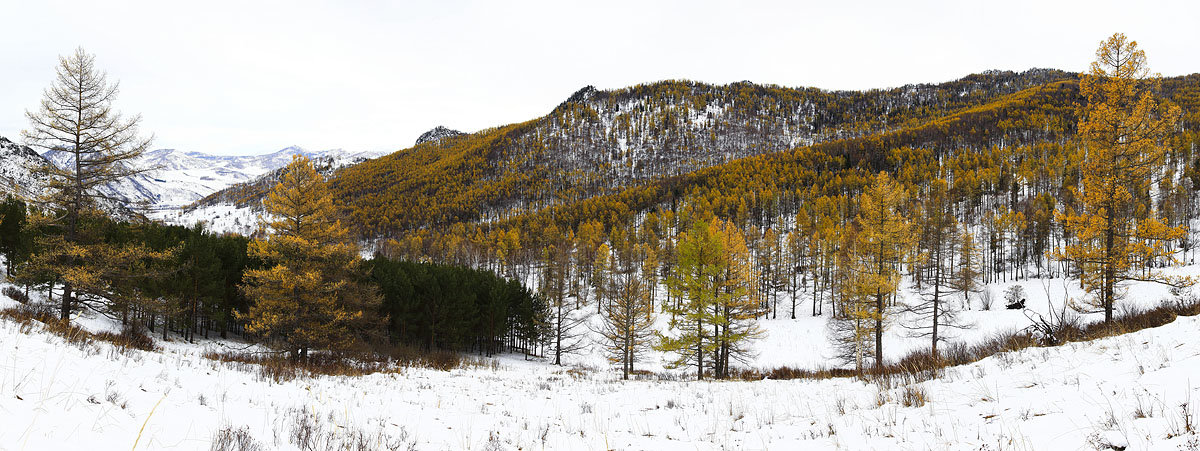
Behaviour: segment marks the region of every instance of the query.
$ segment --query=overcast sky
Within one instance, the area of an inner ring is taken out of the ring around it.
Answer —
[[[155,147],[224,154],[265,153],[294,144],[311,149],[394,150],[409,147],[420,133],[438,125],[469,131],[531,119],[545,114],[579,88],[590,84],[606,90],[665,79],[689,79],[720,84],[741,81],[834,89],[865,89],[944,81],[989,69],[1024,70],[1035,66],[1084,71],[1100,40],[1119,30],[1145,48],[1152,69],[1168,76],[1200,72],[1200,9],[1194,1],[1055,2],[1048,0],[960,1],[925,2],[830,0],[818,2],[588,1],[517,2],[448,0],[428,2],[102,1],[0,0],[0,135],[15,140],[26,125],[24,110],[34,108],[52,77],[57,58],[80,45],[97,56],[98,65],[122,83],[117,109],[143,115],[143,129],[156,135]]]

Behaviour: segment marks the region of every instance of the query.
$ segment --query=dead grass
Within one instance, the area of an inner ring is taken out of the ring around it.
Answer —
[[[146,351],[152,351],[157,350],[154,340],[145,333],[140,327],[132,324],[126,327],[119,333],[106,332],[92,333],[56,316],[50,308],[36,304],[23,304],[18,306],[0,310],[0,317],[10,319],[21,326],[23,332],[28,332],[37,324],[41,324],[44,329],[62,338],[71,344],[78,346],[85,346],[97,341],[107,342],[117,346],[122,350],[135,349]]]
[[[280,353],[207,352],[202,357],[231,364],[237,369],[257,373],[265,380],[280,382],[319,375],[334,376],[360,376],[409,368],[426,368],[447,371],[458,368],[499,369],[496,360],[463,358],[460,354],[448,351],[425,352],[409,346],[394,346],[381,351],[346,354],[311,353],[306,360],[299,361]]]
[[[861,375],[851,369],[809,369],[781,367],[763,371],[748,370],[735,374],[738,379],[746,380],[769,379],[825,379],[841,377],[864,377],[888,387],[898,386],[934,379],[947,367],[969,364],[1000,353],[1052,344],[1044,341],[1030,329],[1021,332],[998,335],[975,345],[953,344],[940,351],[936,356],[927,350],[917,351],[881,368],[869,368]],[[1081,325],[1075,322],[1067,322],[1057,329],[1054,340],[1059,343],[1088,341],[1125,334],[1168,324],[1180,316],[1200,316],[1200,298],[1185,298],[1168,301],[1152,309],[1130,309],[1109,324],[1100,323]]]

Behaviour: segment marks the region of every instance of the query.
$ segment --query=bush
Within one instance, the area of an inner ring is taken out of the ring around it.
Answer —
[[[214,433],[210,448],[211,451],[259,451],[265,448],[251,436],[247,427],[243,426],[237,429],[227,426]]]
[[[988,288],[984,288],[980,294],[980,298],[982,309],[986,311],[990,311],[994,303],[995,299],[993,292]]]
[[[131,348],[146,351],[153,351],[157,349],[154,339],[147,334],[144,326],[138,322],[133,322],[126,325],[119,334],[108,332],[102,332],[94,335],[98,339],[110,342],[122,348],[127,349]]]
[[[1005,297],[1006,307],[1010,309],[1019,308],[1023,308],[1026,295],[1024,288],[1018,284],[1010,287],[1006,290],[1004,295]],[[1013,307],[1018,305],[1021,307]]]

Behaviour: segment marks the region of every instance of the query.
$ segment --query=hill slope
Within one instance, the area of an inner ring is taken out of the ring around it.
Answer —
[[[684,81],[661,82],[612,91],[583,88],[543,118],[430,142],[342,170],[331,181],[366,236],[387,236],[415,229],[446,226],[458,221],[489,221],[550,206],[577,202],[756,155],[767,155],[803,146],[869,136],[911,127],[991,102],[1018,91],[1076,77],[1066,72],[1040,69],[1020,73],[993,71],[946,83],[914,85],[894,89],[853,92],[787,88],[743,82],[720,86]],[[203,200],[196,206],[211,206],[235,197],[241,205],[253,205],[262,197],[263,191],[244,186],[231,188],[240,194]]]

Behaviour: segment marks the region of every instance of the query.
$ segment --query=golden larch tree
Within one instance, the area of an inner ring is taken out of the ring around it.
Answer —
[[[856,273],[850,280],[854,285],[848,289],[857,295],[869,296],[873,302],[870,313],[875,340],[874,354],[876,367],[881,367],[883,362],[883,335],[889,313],[888,301],[897,291],[901,276],[900,271],[917,238],[915,229],[903,210],[909,195],[903,186],[881,171],[859,197],[859,213],[856,219],[858,230],[850,269]]]
[[[249,254],[263,261],[266,267],[246,271],[242,290],[252,302],[249,312],[241,316],[247,323],[247,331],[260,336],[271,346],[290,353],[297,360],[307,359],[308,350],[319,349],[338,351],[347,350],[374,331],[380,322],[377,314],[381,300],[376,288],[366,284],[358,246],[350,240],[348,231],[340,222],[323,177],[316,172],[311,160],[297,155],[283,171],[279,181],[263,202],[272,219],[268,221],[269,235],[251,242]]]
[[[1181,111],[1177,106],[1158,99],[1159,77],[1149,72],[1144,51],[1123,34],[1117,33],[1102,42],[1089,71],[1080,81],[1080,91],[1085,100],[1079,115],[1078,132],[1083,161],[1083,179],[1075,194],[1081,203],[1079,211],[1068,211],[1057,215],[1074,240],[1056,252],[1059,258],[1068,259],[1079,265],[1081,284],[1092,296],[1080,309],[1103,310],[1106,323],[1112,320],[1119,283],[1130,280],[1145,280],[1178,285],[1186,282],[1143,269],[1156,260],[1175,260],[1166,242],[1182,238],[1185,233],[1184,227],[1168,227],[1140,200],[1148,191],[1156,173],[1163,165],[1166,154],[1165,142],[1173,132]]]

